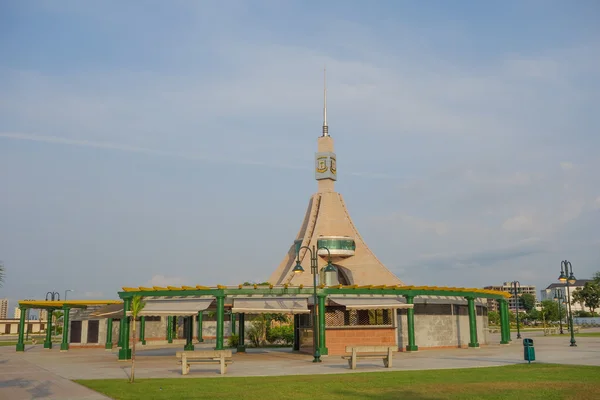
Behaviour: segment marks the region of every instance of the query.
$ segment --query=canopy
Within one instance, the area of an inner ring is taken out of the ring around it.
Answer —
[[[283,298],[263,297],[261,298],[234,298],[232,310],[233,313],[283,313],[294,314],[309,313],[307,298],[297,298],[287,297]]]
[[[199,311],[203,311],[207,309],[213,301],[213,297],[197,297],[175,298],[151,298],[149,297],[143,300],[146,303],[143,309],[139,314],[139,316],[187,316],[196,315]],[[129,310],[126,315],[132,315]]]
[[[328,299],[338,305],[344,306],[348,309],[400,309],[413,308],[413,304],[406,304],[406,300],[402,296],[388,297],[338,297],[332,296]]]

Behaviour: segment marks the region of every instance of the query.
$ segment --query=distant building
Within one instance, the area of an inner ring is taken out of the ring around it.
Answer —
[[[42,309],[40,310],[39,311],[39,320],[41,321],[45,321],[47,320],[48,312],[47,310]]]
[[[561,297],[566,300],[568,296],[568,301],[571,301],[571,297],[573,293],[573,291],[579,288],[582,289],[587,282],[592,282],[592,279],[578,279],[573,285],[569,285],[569,297],[567,293],[566,283],[553,283],[549,285],[546,289],[541,290],[541,301],[548,300],[554,300],[554,297]],[[589,311],[579,303],[575,303],[571,305],[571,311]],[[565,300],[565,305],[567,304]]]
[[[0,319],[6,319],[8,315],[8,299],[4,298],[5,299],[0,299]]]
[[[521,305],[514,296],[514,292],[514,288],[511,282],[504,282],[503,285],[493,286],[487,286],[483,289],[502,291],[510,293],[514,297],[508,299],[509,310],[516,311],[519,306],[519,312],[525,312]],[[531,285],[521,285],[517,287],[517,291],[518,295],[525,294],[529,294],[533,295],[537,304],[536,287]],[[497,300],[492,299],[488,299],[488,311],[498,311],[499,309]]]
[[[12,318],[16,319],[20,319],[21,315],[21,309],[19,307],[15,307],[14,310],[14,317]]]

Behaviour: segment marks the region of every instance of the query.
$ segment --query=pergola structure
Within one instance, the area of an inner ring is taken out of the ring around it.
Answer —
[[[55,310],[63,310],[63,326],[61,347],[61,351],[65,351],[69,349],[69,313],[72,308],[84,309],[91,306],[114,304],[119,304],[123,301],[115,300],[76,300],[60,301],[28,300],[19,300],[20,318],[18,340],[16,346],[16,351],[24,351],[24,342],[25,322],[26,310],[31,309],[43,309],[47,311],[47,319],[46,338],[44,342],[44,348],[52,349],[52,315]]]
[[[394,309],[403,308],[407,309],[408,344],[406,351],[417,351],[414,329],[414,298],[421,296],[448,298],[456,297],[466,299],[468,308],[470,340],[468,347],[478,347],[475,299],[494,299],[500,302],[501,344],[508,344],[510,340],[509,317],[507,299],[511,295],[505,292],[472,288],[414,286],[361,286],[355,285],[317,286],[317,306],[310,303],[314,288],[301,286],[287,286],[259,285],[230,287],[218,285],[217,287],[196,286],[166,287],[125,287],[118,294],[123,301],[123,313],[120,319],[120,348],[118,357],[121,361],[131,359],[130,338],[130,307],[133,296],[142,296],[147,304],[139,316],[182,316],[189,319],[187,324],[185,349],[193,350],[192,339],[193,319],[197,314],[200,325],[203,311],[212,306],[216,308],[216,350],[224,349],[224,321],[226,298],[231,307],[231,312],[239,314],[239,338],[238,352],[245,352],[244,337],[244,317],[246,313],[277,313],[300,314],[311,312],[309,305],[313,305],[312,310],[317,313],[320,354],[329,354],[326,346],[325,313],[326,303],[365,309]],[[144,321],[141,317],[140,334],[144,329]],[[295,336],[295,350],[298,341]]]

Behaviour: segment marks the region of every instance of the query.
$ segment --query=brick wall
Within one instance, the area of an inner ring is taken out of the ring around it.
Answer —
[[[391,327],[389,328],[353,328],[338,328],[326,330],[326,343],[330,355],[341,355],[346,354],[345,347],[351,345],[396,345],[396,329]]]

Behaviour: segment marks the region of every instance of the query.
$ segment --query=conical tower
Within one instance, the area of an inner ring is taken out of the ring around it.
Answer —
[[[330,251],[332,262],[337,272],[325,274],[321,271],[327,263],[328,253],[326,249],[317,250],[320,275],[320,282],[329,285],[341,284],[346,285],[404,285],[404,283],[383,265],[366,245],[352,221],[341,194],[334,191],[334,184],[337,179],[336,157],[333,140],[329,134],[327,122],[327,93],[325,81],[324,98],[324,118],[322,134],[317,141],[317,152],[315,156],[315,177],[318,183],[318,191],[311,198],[302,224],[295,241],[277,269],[270,277],[269,282],[275,285],[283,284],[312,286],[310,254],[306,249],[300,249],[305,246],[312,248],[326,247]],[[298,256],[306,273],[298,274],[292,272]]]

